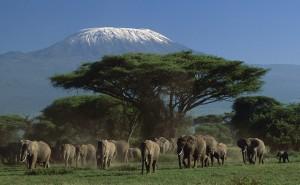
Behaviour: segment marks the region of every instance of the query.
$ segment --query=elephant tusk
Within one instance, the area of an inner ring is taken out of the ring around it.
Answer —
[[[20,162],[25,162],[26,158],[27,160],[27,155],[25,155],[25,158]]]
[[[178,155],[182,155],[183,153],[183,149],[182,149]]]

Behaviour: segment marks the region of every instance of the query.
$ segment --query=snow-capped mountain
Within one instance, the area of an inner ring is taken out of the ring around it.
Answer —
[[[0,114],[13,113],[19,113],[28,114],[37,113],[50,103],[55,99],[62,96],[68,95],[68,93],[61,89],[56,89],[50,85],[49,77],[55,74],[71,71],[77,68],[81,63],[98,60],[105,55],[118,54],[122,54],[130,52],[159,53],[168,53],[191,49],[173,41],[160,33],[147,29],[120,28],[106,27],[101,28],[92,28],[84,29],[46,48],[26,53],[20,52],[10,52],[0,55]]]
[[[179,51],[184,50],[190,49],[171,40],[165,36],[149,29],[118,28],[108,27],[103,28],[92,28],[84,29],[79,32],[72,35],[68,37],[62,41],[55,44],[49,47],[32,53],[36,57],[54,57],[75,59],[86,60],[92,60],[99,59],[100,56],[112,54],[121,54],[131,52],[163,53],[167,53]]]

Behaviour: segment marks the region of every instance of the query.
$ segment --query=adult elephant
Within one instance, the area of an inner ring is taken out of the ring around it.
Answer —
[[[72,165],[75,160],[76,154],[76,149],[74,145],[70,144],[62,144],[61,149],[62,154],[61,152],[61,154],[63,158],[65,165],[66,169],[67,168]]]
[[[116,148],[117,159],[122,162],[123,162],[127,163],[128,161],[128,155],[129,143],[127,141],[121,140],[109,140],[115,144]]]
[[[25,140],[21,140],[21,153],[20,158],[21,162],[26,162],[27,166],[28,169],[32,169],[36,168],[36,164],[42,163],[45,169],[50,167],[49,159],[50,161],[51,151],[50,146],[46,143],[42,141],[35,141]]]
[[[132,160],[140,160],[141,158],[141,150],[138,148],[129,148],[128,153],[128,158]]]
[[[203,136],[203,137],[206,143],[206,155],[210,158],[211,166],[213,166],[214,161],[214,157],[217,147],[217,143],[218,143],[214,137],[209,135],[207,135]]]
[[[78,163],[80,159],[81,163],[82,168],[83,167],[87,165],[87,164],[93,167],[96,166],[96,148],[91,144],[82,144],[80,145],[76,145],[76,167],[78,167]]]
[[[154,140],[157,142],[160,147],[160,152],[163,154],[167,153],[170,149],[171,145],[170,141],[163,137],[159,137],[161,138],[155,138]]]
[[[199,135],[195,136],[190,135],[188,136],[182,136],[177,139],[177,152],[178,158],[179,168],[182,168],[182,162],[185,168],[190,168],[191,166],[191,161],[193,158],[194,162],[194,168],[196,165],[197,161],[201,161],[201,165],[203,168],[206,154],[206,143],[203,137],[204,136]]]
[[[250,164],[255,164],[256,162],[256,160],[257,156],[259,160],[259,164],[264,163],[264,160],[263,160],[266,150],[264,142],[260,139],[256,138],[242,138],[237,141],[237,145],[241,148],[242,155],[243,157],[243,161],[246,165],[246,162],[247,158]]]
[[[177,146],[177,139],[175,138],[171,138],[169,139],[170,143],[170,146],[169,151],[173,152],[172,153],[176,152]]]
[[[217,159],[219,166],[220,164],[224,165],[224,162],[227,156],[227,148],[226,144],[220,143],[218,143],[216,149],[215,154],[214,152],[214,157]],[[221,159],[221,164],[220,162]]]
[[[116,146],[114,143],[107,140],[99,140],[97,143],[97,164],[98,168],[106,169],[106,168],[110,167],[111,162],[112,162],[116,155]]]
[[[156,165],[160,154],[160,149],[159,145],[155,142],[150,140],[145,140],[141,145],[140,147],[141,151],[142,158],[141,163],[142,161],[142,170],[141,172],[143,175],[144,171],[144,166],[146,166],[146,169],[147,173],[151,173],[151,166],[154,173],[156,169]]]

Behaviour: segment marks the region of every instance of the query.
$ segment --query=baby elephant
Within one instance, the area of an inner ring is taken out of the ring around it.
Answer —
[[[277,157],[279,158],[279,163],[281,163],[282,159],[284,163],[289,162],[289,160],[287,151],[280,151],[277,153]]]

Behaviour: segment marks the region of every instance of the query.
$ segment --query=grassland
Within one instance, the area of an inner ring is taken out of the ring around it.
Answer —
[[[297,155],[291,157],[291,162],[286,164],[278,164],[275,158],[270,158],[266,159],[266,164],[253,166],[241,164],[240,160],[229,158],[225,166],[220,166],[217,165],[213,167],[192,169],[178,169],[177,165],[176,156],[172,156],[162,156],[157,173],[148,175],[140,175],[140,164],[136,162],[125,165],[119,164],[114,164],[109,170],[85,169],[65,169],[60,165],[54,165],[49,169],[39,169],[32,172],[26,171],[24,166],[15,166],[11,167],[5,166],[0,166],[0,184],[18,185],[29,184],[41,184],[46,185],[50,184],[57,185],[92,185],[99,184],[117,185],[121,184],[144,185],[189,185],[193,184],[202,185],[258,185],[262,184],[271,185],[296,185],[300,184],[300,157],[296,156]]]

